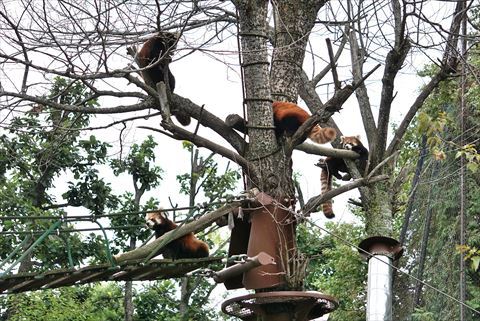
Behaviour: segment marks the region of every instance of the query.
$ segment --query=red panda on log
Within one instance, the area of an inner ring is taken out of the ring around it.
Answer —
[[[324,194],[332,189],[332,175],[339,179],[346,181],[350,180],[352,177],[349,172],[345,162],[342,158],[326,157],[325,159],[321,159],[317,165],[322,168],[321,171],[321,193]],[[361,174],[364,175],[368,160],[369,152],[359,139],[359,136],[342,136],[341,141],[342,147],[345,149],[352,150],[361,156],[355,160],[355,162]],[[335,215],[333,211],[331,200],[327,200],[322,205],[322,211],[327,218],[333,218]],[[340,172],[347,173],[342,176]]]
[[[171,259],[194,258],[209,257],[209,249],[206,243],[196,238],[193,233],[189,233],[175,240],[173,240],[160,250],[156,255],[161,254],[166,258]],[[147,226],[155,232],[155,237],[158,238],[162,236],[166,233],[177,228],[177,225],[166,217],[164,213],[157,211],[159,212],[147,213],[145,218]]]
[[[142,76],[146,84],[155,89],[157,83],[162,81],[169,85],[171,91],[173,92],[175,87],[175,78],[170,70],[169,65],[172,60],[172,51],[175,49],[177,40],[177,35],[169,32],[159,32],[158,34],[152,37],[145,42],[140,50],[137,54],[137,59],[139,67],[142,68]],[[190,122],[190,116],[178,112],[174,115],[182,125],[187,126]]]
[[[310,116],[310,114],[300,107],[295,104],[290,102],[274,101],[272,105],[273,109],[274,120],[277,136],[284,132],[291,136]],[[324,144],[333,141],[336,137],[336,130],[330,127],[323,128],[318,125],[315,125],[309,134],[309,138],[313,141],[319,144]]]

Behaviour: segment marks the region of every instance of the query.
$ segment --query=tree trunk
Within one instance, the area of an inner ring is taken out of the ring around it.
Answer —
[[[393,217],[392,212],[391,190],[390,181],[386,180],[375,184],[368,189],[368,199],[362,194],[362,203],[365,204],[366,226],[366,232],[368,236],[382,236],[391,237],[393,229],[392,222]],[[383,174],[391,173],[392,171],[385,170]]]
[[[189,300],[192,293],[190,284],[189,279],[188,277],[182,277],[180,280],[181,289],[180,298],[179,310],[180,318],[181,321],[188,321],[188,312]]]

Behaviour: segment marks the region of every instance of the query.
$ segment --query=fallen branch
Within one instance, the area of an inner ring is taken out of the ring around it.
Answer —
[[[162,236],[152,242],[131,251],[120,254],[114,257],[117,264],[127,261],[147,258],[152,252],[157,252],[167,244],[173,240],[181,237],[187,234],[204,229],[216,220],[236,208],[242,205],[242,201],[234,201],[214,211],[206,214],[194,221],[186,224],[166,233]]]

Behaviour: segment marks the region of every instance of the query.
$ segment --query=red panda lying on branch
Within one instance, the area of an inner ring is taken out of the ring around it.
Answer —
[[[173,92],[175,87],[175,78],[170,70],[169,65],[172,60],[172,52],[176,46],[178,36],[176,34],[168,32],[159,32],[158,34],[147,40],[137,54],[137,61],[140,68],[146,68],[142,72],[142,76],[146,84],[155,89],[157,83],[162,81],[167,83],[167,80],[171,91]],[[175,116],[180,123],[185,126],[189,125],[191,120],[189,115],[181,114],[177,112]]]
[[[287,102],[276,101],[272,104],[277,137],[283,132],[285,132],[289,135],[293,135],[295,132],[310,116],[305,110],[293,103]],[[319,144],[324,144],[333,141],[336,137],[336,129],[329,127],[325,128],[315,125],[309,134],[309,138],[313,141]]]
[[[347,167],[345,162],[342,158],[326,157],[325,159],[321,159],[317,164],[317,166],[321,167],[321,193],[324,194],[332,189],[332,175],[339,179],[346,181],[350,180],[352,177]],[[369,152],[359,139],[359,136],[342,136],[341,141],[342,147],[345,149],[352,150],[361,156],[355,160],[355,162],[360,172],[363,175],[365,171],[367,164]],[[332,206],[332,200],[327,200],[322,205],[322,211],[327,218],[333,218],[335,215]],[[347,173],[342,176],[340,172]]]
[[[193,233],[189,233],[175,240],[173,240],[160,250],[158,254],[162,254],[166,258],[171,259],[194,258],[209,257],[209,249],[206,243],[196,238]],[[147,213],[146,218],[146,224],[150,229],[154,230],[156,238],[158,238],[170,231],[175,229],[177,225],[166,217],[164,213],[157,211],[159,212]]]

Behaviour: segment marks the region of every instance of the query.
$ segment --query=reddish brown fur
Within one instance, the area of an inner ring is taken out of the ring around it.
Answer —
[[[142,75],[146,83],[155,89],[157,83],[164,80],[167,75],[170,88],[173,93],[175,86],[175,79],[169,70],[168,66],[171,61],[171,55],[170,51],[175,45],[176,39],[174,34],[168,33],[159,33],[146,41],[138,53],[138,57],[137,60],[140,67],[146,69],[142,71]]]
[[[332,189],[332,176],[345,181],[352,179],[347,166],[342,158],[328,157],[323,162],[318,164],[322,168],[321,173],[321,189],[322,195]],[[358,168],[363,176],[367,164],[369,151],[363,146],[358,136],[347,136],[345,137],[341,137],[342,148],[351,150],[359,154],[359,158],[355,160]],[[322,205],[322,211],[327,218],[333,218],[335,215],[333,211],[332,203],[331,199],[326,201]],[[347,173],[344,175],[340,174],[340,172]]]
[[[327,168],[323,168],[322,167],[320,181],[321,179],[321,191],[322,195],[331,190],[332,177],[329,172]],[[335,216],[334,212],[333,211],[332,200],[330,199],[322,203],[322,210],[326,218],[334,218]]]
[[[278,133],[285,131],[291,135],[311,116],[306,111],[294,103],[288,102],[275,101],[272,105],[273,109],[275,124]],[[317,125],[314,126],[309,134],[309,138],[316,143],[323,144],[333,141],[336,137],[336,130],[332,128],[323,128]]]
[[[196,238],[192,232],[185,235],[168,243],[158,254],[162,254],[166,258],[176,259],[187,258],[195,258],[208,257],[209,253],[208,245],[204,242]],[[155,233],[157,239],[169,231],[173,230],[178,226],[166,217],[164,213],[160,212],[154,212],[146,214],[146,220],[147,224]]]
[[[160,32],[146,41],[138,53],[138,63],[141,68],[145,68],[142,72],[142,76],[146,84],[155,89],[158,82],[165,82],[166,78],[171,91],[173,92],[175,87],[175,78],[170,70],[169,65],[171,61],[172,51],[176,47],[177,35],[169,32]],[[176,111],[172,111],[177,119],[182,125],[187,126],[191,120],[189,115]]]

